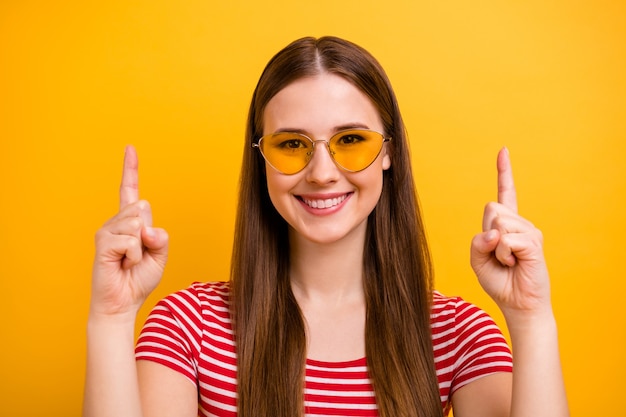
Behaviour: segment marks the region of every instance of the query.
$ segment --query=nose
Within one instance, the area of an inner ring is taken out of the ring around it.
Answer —
[[[306,168],[306,178],[308,182],[322,185],[334,182],[338,180],[340,174],[339,169],[331,156],[327,141],[318,140],[314,142],[314,150],[310,160]]]

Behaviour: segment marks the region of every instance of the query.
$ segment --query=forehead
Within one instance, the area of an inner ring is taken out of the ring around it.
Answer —
[[[265,108],[263,116],[264,134],[270,133],[282,130],[296,129],[322,135],[330,134],[340,126],[360,125],[378,131],[382,131],[382,124],[378,110],[369,97],[353,84],[340,76],[328,73],[323,73],[315,76],[301,78],[289,84],[281,90],[270,100]]]

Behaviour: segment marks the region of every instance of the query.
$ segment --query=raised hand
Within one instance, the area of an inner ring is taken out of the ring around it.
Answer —
[[[168,250],[168,234],[162,229],[152,227],[152,213],[148,201],[139,200],[138,179],[138,160],[136,152],[132,146],[128,146],[125,153],[123,173],[120,189],[120,212],[103,225],[96,235],[96,252],[93,268],[91,306],[91,315],[134,315],[150,293],[159,283],[166,263]]]
[[[474,237],[471,248],[471,264],[483,288],[496,302],[508,320],[532,318],[551,313],[549,278],[543,252],[543,238],[541,233],[532,223],[517,214],[517,198],[508,151],[506,148],[500,151],[497,162],[498,176],[498,201],[487,204],[484,211],[482,232]]]

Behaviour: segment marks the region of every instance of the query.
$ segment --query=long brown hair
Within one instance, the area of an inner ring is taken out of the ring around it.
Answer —
[[[369,217],[364,255],[364,285],[367,311],[365,337],[368,372],[373,383],[380,417],[424,416],[439,417],[442,411],[435,369],[430,322],[432,291],[431,265],[414,185],[405,130],[394,93],[382,67],[368,52],[353,43],[333,37],[299,39],[283,49],[270,60],[261,76],[253,95],[248,117],[231,272],[232,298],[231,302],[238,361],[238,415],[242,417],[272,416],[281,417],[301,416],[304,412],[303,396],[306,353],[306,338],[303,317],[291,289],[289,278],[289,245],[286,223],[272,205],[267,190],[264,160],[251,145],[263,135],[263,110],[273,96],[296,79],[328,72],[344,77],[367,95],[378,109],[386,134],[394,139],[388,143],[392,161],[391,167],[384,172],[382,196]]]

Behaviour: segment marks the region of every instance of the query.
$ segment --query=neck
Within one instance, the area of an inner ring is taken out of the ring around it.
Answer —
[[[330,243],[313,242],[302,237],[290,229],[290,243],[291,253],[290,276],[294,294],[300,303],[323,299],[327,302],[345,303],[347,301],[363,300],[363,256],[365,239],[366,224],[343,239]]]

